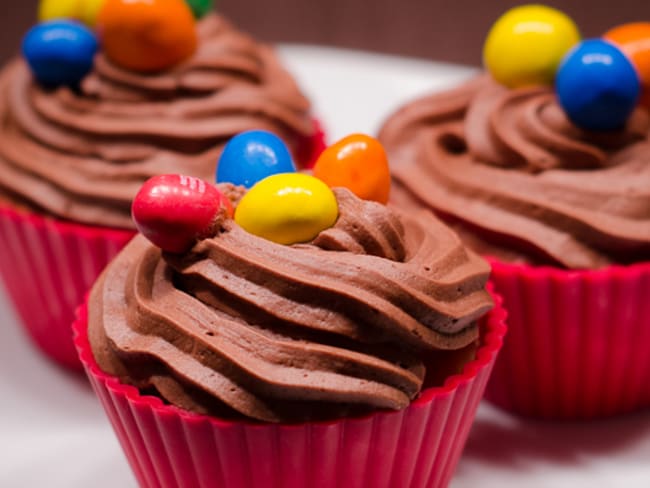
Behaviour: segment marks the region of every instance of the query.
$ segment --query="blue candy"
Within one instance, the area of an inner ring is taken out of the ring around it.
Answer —
[[[217,183],[231,183],[249,188],[262,179],[274,174],[295,172],[296,168],[286,144],[275,134],[260,130],[252,130],[237,135],[228,142],[223,151],[218,163],[216,177]]]
[[[22,50],[36,80],[46,87],[57,87],[62,85],[76,87],[79,83],[92,69],[95,55],[98,49],[98,42],[93,32],[86,27],[74,21],[56,20],[41,23],[30,29],[23,39]]]
[[[614,130],[623,127],[634,108],[640,95],[640,82],[634,67],[630,61],[614,44],[598,39],[592,39],[581,42],[566,55],[559,68],[556,78],[556,89],[561,105],[572,122],[583,129],[598,131]]]

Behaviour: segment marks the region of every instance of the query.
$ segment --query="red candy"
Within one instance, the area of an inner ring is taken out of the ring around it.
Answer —
[[[134,199],[132,206],[132,216],[138,230],[155,245],[168,252],[181,253],[190,248],[197,239],[208,237],[212,233],[214,221],[222,208],[226,208],[228,215],[232,216],[232,207],[228,199],[214,186],[198,178],[174,174],[152,177],[144,184]]]

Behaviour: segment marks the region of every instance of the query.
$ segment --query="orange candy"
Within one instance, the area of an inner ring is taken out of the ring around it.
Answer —
[[[626,55],[631,60],[639,75],[642,86],[641,104],[650,110],[650,22],[636,22],[622,25],[614,28],[605,33],[603,37],[607,40],[617,45]]]
[[[167,69],[190,57],[195,51],[197,47],[196,23],[191,10],[184,0],[107,0],[99,14],[97,25],[103,49],[107,57],[121,67],[135,71],[149,73]]]
[[[353,134],[344,138],[324,151],[317,161],[313,169],[313,175],[322,180],[330,187],[346,187],[362,199],[373,200],[383,204],[388,202],[391,182],[388,161],[385,151],[380,142],[369,136],[361,134]]]

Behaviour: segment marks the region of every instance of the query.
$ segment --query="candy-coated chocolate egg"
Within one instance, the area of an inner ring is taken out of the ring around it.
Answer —
[[[379,141],[369,136],[362,134],[351,134],[326,149],[318,159],[313,169],[313,175],[322,180],[330,187],[346,187],[362,199],[371,200],[386,204],[389,198],[391,179],[386,152]]]
[[[232,183],[250,188],[259,181],[273,174],[295,172],[296,168],[286,144],[276,135],[268,131],[256,130],[250,130],[236,135],[226,144],[217,165],[216,179],[217,183]]]
[[[95,25],[99,11],[105,0],[41,0],[38,11],[38,17],[40,21],[45,21],[64,18],[78,20],[92,27]]]
[[[190,248],[197,239],[208,237],[212,233],[215,220],[223,208],[227,214],[232,214],[232,208],[228,199],[213,185],[197,178],[175,174],[154,176],[147,180],[133,200],[132,207],[132,217],[139,231],[155,245],[168,252],[181,253]]]
[[[287,245],[311,241],[322,231],[334,225],[338,217],[338,203],[331,189],[320,180],[312,176],[299,173],[275,174],[264,179],[251,188],[240,201],[235,211],[235,221],[247,232],[277,243]]]
[[[196,23],[191,10],[184,0],[106,0],[99,14],[97,25],[105,54],[112,61],[123,68],[139,72],[149,73],[168,69],[192,56],[197,47]]]
[[[192,11],[195,17],[198,19],[203,17],[214,9],[214,0],[186,0]]]
[[[484,64],[495,80],[510,88],[538,85],[552,85],[558,67],[563,57],[580,39],[579,31],[573,20],[559,10],[541,5],[524,5],[510,9],[498,19],[489,32],[485,42],[483,53]]]
[[[41,0],[38,9],[38,20],[42,22],[57,19],[65,19],[63,18],[73,19],[77,18],[79,0]]]
[[[635,22],[616,27],[607,32],[603,37],[607,40],[615,44],[629,57],[637,71],[642,85],[642,91],[640,103],[650,110],[650,22]]]
[[[47,87],[55,87],[63,85],[74,87],[89,73],[93,66],[94,58],[98,48],[98,42],[93,32],[81,24],[70,20],[55,20],[38,24],[29,30],[23,40],[22,47],[23,54],[34,76],[38,82]]]
[[[612,43],[598,39],[590,39],[582,42],[568,53],[560,66],[556,79],[556,89],[560,103],[567,115],[573,123],[584,129],[598,131],[613,130],[622,128],[636,105],[640,92],[639,78],[629,59]]]

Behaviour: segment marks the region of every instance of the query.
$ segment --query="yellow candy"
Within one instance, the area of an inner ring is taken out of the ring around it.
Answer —
[[[286,245],[310,241],[322,231],[333,226],[338,217],[338,204],[333,193],[327,185],[315,177],[298,173],[284,173],[270,176],[255,184],[240,201],[235,212],[235,222],[250,233],[277,243]]]
[[[78,9],[79,0],[42,0],[39,5],[38,12],[38,21],[46,21],[63,18],[76,18],[76,16]]]
[[[94,27],[96,23],[99,13],[103,5],[105,0],[81,0],[81,13],[79,19],[86,24],[92,27]]]
[[[105,0],[41,0],[38,11],[38,17],[39,21],[45,21],[63,18],[78,20],[92,27],[95,25],[98,14]]]
[[[497,20],[488,34],[484,47],[483,56],[485,66],[497,81],[510,88],[537,85],[549,85],[553,83],[558,66],[567,51],[580,41],[580,35],[576,24],[565,14],[555,9],[540,5],[524,5],[509,10]]]

